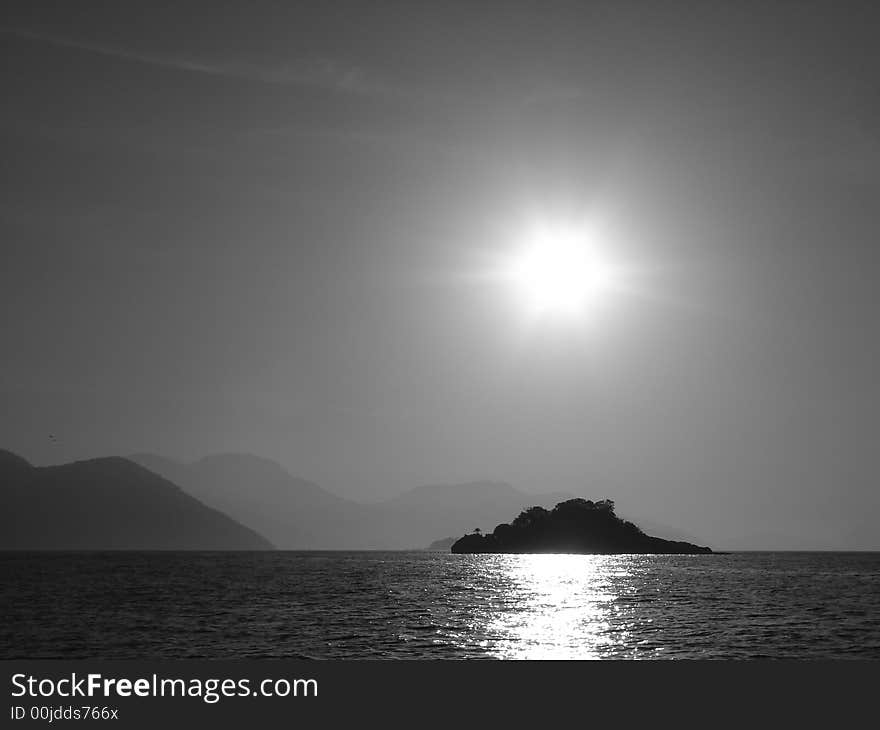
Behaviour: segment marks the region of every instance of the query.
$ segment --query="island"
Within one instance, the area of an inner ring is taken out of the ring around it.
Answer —
[[[713,552],[710,548],[679,541],[671,541],[647,535],[634,524],[618,517],[614,511],[614,501],[607,499],[595,501],[577,498],[558,503],[551,511],[537,506],[524,511],[509,524],[505,523],[497,526],[492,533],[484,534],[479,530],[462,537],[451,546],[451,553],[562,553],[595,554],[709,554]]]

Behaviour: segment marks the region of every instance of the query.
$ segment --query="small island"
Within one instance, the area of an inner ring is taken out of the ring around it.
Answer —
[[[671,541],[647,535],[633,523],[623,520],[614,513],[614,501],[606,499],[595,501],[578,498],[558,503],[551,511],[537,506],[524,511],[510,524],[505,523],[497,526],[491,534],[483,534],[479,529],[457,540],[451,547],[451,553],[567,553],[590,554],[709,554],[713,552],[710,548],[679,541]]]
[[[448,537],[433,541],[430,545],[421,549],[425,551],[442,552],[448,552],[453,544],[458,540],[454,537]]]

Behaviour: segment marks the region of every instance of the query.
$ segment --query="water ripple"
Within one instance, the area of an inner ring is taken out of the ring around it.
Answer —
[[[314,553],[276,552],[266,553],[2,553],[0,658],[133,658],[748,658],[880,658],[880,553],[750,553],[704,556],[455,555],[431,553]]]

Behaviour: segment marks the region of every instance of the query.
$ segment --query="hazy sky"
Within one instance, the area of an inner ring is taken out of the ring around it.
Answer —
[[[880,263],[880,14],[859,3],[440,3],[205,3],[4,3],[2,110],[0,444],[40,464],[149,450],[186,460],[225,450],[265,455],[341,494],[368,501],[428,482],[503,479],[530,491],[564,490],[616,499],[621,511],[690,530],[717,547],[880,547],[878,463]],[[482,274],[487,263],[512,251],[535,216],[559,222],[583,216],[598,223],[604,250],[630,271],[630,287],[608,296],[589,322],[555,321],[525,328],[513,292]]]

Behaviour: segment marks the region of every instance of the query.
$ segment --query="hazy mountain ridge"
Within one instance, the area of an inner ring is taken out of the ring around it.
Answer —
[[[510,516],[536,506],[549,508],[574,496],[566,493],[530,494],[502,481],[479,481],[457,484],[421,485],[379,503],[361,503],[335,495],[312,482],[292,476],[278,462],[247,454],[218,454],[187,463],[148,453],[83,461],[57,466],[35,467],[11,452],[0,451],[0,476],[7,527],[2,546],[75,548],[266,549],[273,545],[282,549],[418,549],[449,535],[464,534],[478,528],[488,532]],[[68,516],[95,514],[96,532],[90,516],[76,529],[63,527],[74,523]],[[33,515],[16,522],[9,515],[22,513]],[[90,537],[82,533],[83,525],[93,531]]]
[[[0,451],[0,549],[163,550],[262,550],[274,547],[265,538],[221,512],[204,504],[167,479],[130,460],[119,457],[107,457],[44,467],[35,467],[11,452]]]
[[[479,526],[490,529],[511,514],[536,505],[550,506],[573,495],[554,493],[539,495],[528,494],[504,482],[480,481],[461,484],[420,486],[379,503],[360,503],[337,496],[313,483],[293,476],[276,462],[246,454],[225,454],[210,456],[188,464],[149,454],[136,454],[131,459],[156,471],[206,503],[225,512],[264,535],[281,549],[417,549],[445,535],[461,534]]]
[[[209,456],[191,463],[178,462],[151,454],[136,454],[131,459],[166,477],[197,498],[226,513],[264,535],[278,547],[284,549],[322,549],[370,547],[361,537],[370,508],[330,493],[312,482],[292,476],[276,462],[247,454],[224,454]]]

